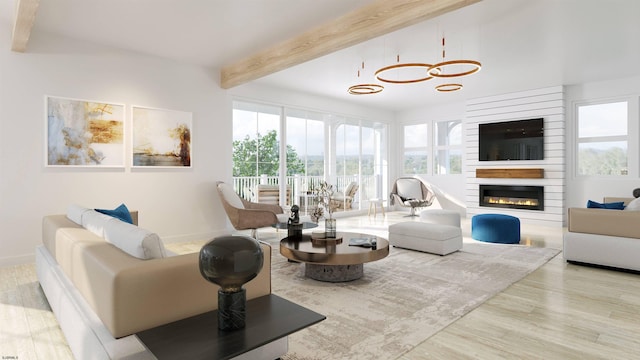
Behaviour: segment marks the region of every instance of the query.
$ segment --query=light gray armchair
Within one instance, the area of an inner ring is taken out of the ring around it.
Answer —
[[[251,236],[256,239],[258,228],[270,226],[278,223],[278,215],[286,217],[282,209],[279,205],[269,204],[265,204],[250,202],[243,199],[235,192],[232,186],[226,183],[219,181],[216,185],[219,196],[226,213],[231,223],[236,230],[243,230],[252,229]]]
[[[415,210],[416,208],[427,207],[431,205],[435,199],[435,194],[419,179],[411,177],[403,177],[396,180],[392,188],[390,196],[390,205],[395,205],[396,203],[401,206],[411,208],[411,212],[409,216],[417,216]]]

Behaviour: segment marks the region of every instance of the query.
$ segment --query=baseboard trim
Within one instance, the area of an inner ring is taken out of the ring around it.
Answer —
[[[12,257],[10,257],[0,258],[0,267],[6,267],[26,264],[30,264],[35,262],[35,252],[30,254]]]

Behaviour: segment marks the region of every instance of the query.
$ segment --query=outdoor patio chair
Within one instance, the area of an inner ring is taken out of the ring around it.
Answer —
[[[355,182],[350,182],[347,186],[343,192],[335,192],[331,197],[332,206],[333,205],[340,209],[346,210],[351,208],[353,200],[360,186]]]

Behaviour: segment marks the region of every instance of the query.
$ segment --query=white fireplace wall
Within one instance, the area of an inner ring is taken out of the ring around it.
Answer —
[[[467,206],[467,217],[484,213],[501,213],[518,217],[522,223],[562,227],[564,222],[565,146],[565,123],[564,90],[562,86],[546,88],[474,99],[467,102],[465,112],[465,175],[466,179],[465,202]],[[544,160],[510,161],[479,161],[478,124],[483,123],[529,119],[544,117]],[[479,206],[479,184],[498,185],[523,185],[544,186],[544,211],[483,207]],[[544,168],[544,178],[538,179],[503,178],[476,178],[476,169],[522,169],[525,168]]]

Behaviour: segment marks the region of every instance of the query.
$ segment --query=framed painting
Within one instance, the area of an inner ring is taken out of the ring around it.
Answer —
[[[46,166],[57,167],[124,167],[125,158],[124,135],[125,130],[124,123],[125,106],[121,104],[56,97],[45,96],[46,120]]]
[[[191,167],[192,159],[191,137],[192,133],[192,113],[179,111],[133,106],[132,111],[132,167]]]

